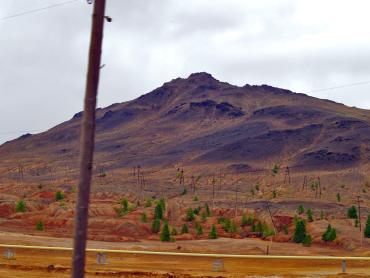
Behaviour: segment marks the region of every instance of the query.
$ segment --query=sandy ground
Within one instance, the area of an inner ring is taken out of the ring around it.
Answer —
[[[314,244],[310,247],[303,247],[302,245],[288,242],[281,243],[268,241],[255,238],[236,239],[226,238],[220,238],[216,240],[185,240],[167,243],[154,240],[145,240],[134,242],[118,242],[88,241],[88,248],[105,249],[127,249],[134,250],[157,251],[195,252],[200,253],[216,253],[239,254],[266,254],[268,247],[270,255],[317,255],[340,256],[366,256],[370,255],[370,251],[368,248],[368,239],[363,249],[359,248],[354,251],[347,251],[343,248],[335,247],[323,244],[322,245]],[[0,244],[7,244],[29,245],[50,246],[72,247],[72,238],[59,238],[8,232],[0,232]]]
[[[87,277],[190,277],[336,277],[341,274],[341,261],[286,261],[271,259],[267,260],[255,259],[222,259],[223,267],[215,267],[215,258],[196,258],[150,255],[108,254],[106,265],[97,265],[95,253],[88,253],[87,266]],[[189,251],[202,252],[255,254],[263,254],[266,246],[270,244],[270,254],[291,254],[309,255],[313,253],[325,255],[348,255],[335,249],[318,246],[307,248],[301,248],[294,244],[271,243],[266,241],[251,239],[238,240],[226,239],[219,239],[215,241],[204,240],[200,241],[184,241],[166,244],[155,241],[146,241],[133,243],[89,242],[89,247],[96,248],[174,251],[189,252]],[[0,277],[70,277],[70,270],[71,252],[63,251],[29,250],[17,249],[15,259],[11,260],[0,258]],[[0,243],[13,244],[59,246],[71,246],[71,239],[59,238],[53,238],[7,233],[0,233]],[[347,262],[347,277],[370,277],[370,262]]]

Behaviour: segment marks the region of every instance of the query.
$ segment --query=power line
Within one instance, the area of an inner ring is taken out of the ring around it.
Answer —
[[[18,17],[29,14],[39,12],[45,10],[54,8],[69,4],[79,1],[77,0],[71,0],[69,1],[62,2],[55,4],[51,5],[40,8],[35,9],[26,11],[11,15],[0,18],[1,22],[3,20],[6,20]]]
[[[308,91],[303,93],[307,94],[315,92],[318,92],[331,90],[338,89],[342,88],[351,87],[362,85],[370,84],[370,81],[363,81],[365,82],[360,82],[348,84],[346,84],[338,86],[330,87],[319,89]]]

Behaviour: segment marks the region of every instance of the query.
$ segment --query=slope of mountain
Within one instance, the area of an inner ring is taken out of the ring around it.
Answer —
[[[261,167],[275,162],[293,166],[298,165],[304,169],[341,169],[367,164],[370,160],[370,111],[352,108],[327,100],[323,100],[266,85],[258,86],[247,85],[240,87],[216,80],[209,73],[193,73],[187,79],[177,78],[152,91],[134,100],[109,106],[97,111],[96,163],[103,163],[108,167],[120,168],[131,167],[136,165],[165,167],[179,163],[187,165],[238,164],[245,164],[249,167]],[[79,129],[82,114],[80,111],[71,119],[43,133],[32,135],[28,134],[0,146],[1,168],[13,165],[21,160],[25,163],[57,165],[69,164],[76,168],[78,155]]]

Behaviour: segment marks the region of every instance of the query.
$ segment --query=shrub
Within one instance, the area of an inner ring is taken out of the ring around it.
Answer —
[[[193,221],[195,219],[195,215],[193,210],[192,208],[188,208],[186,212],[186,220],[189,221]]]
[[[337,193],[336,196],[338,202],[341,202],[341,194],[339,193]]]
[[[370,215],[369,213],[367,220],[366,227],[365,225],[364,235],[366,238],[370,238]]]
[[[285,235],[288,235],[289,231],[288,230],[288,225],[284,224],[282,227],[283,231]]]
[[[162,219],[163,217],[163,209],[161,205],[161,204],[158,203],[155,208],[154,213],[154,218],[157,219]]]
[[[247,217],[244,213],[242,216],[241,222],[241,226],[243,227],[247,225]]]
[[[253,233],[254,232],[261,233],[263,232],[263,226],[261,222],[260,221],[256,221],[258,222],[253,224],[251,229]]]
[[[356,207],[353,205],[348,209],[347,213],[347,217],[351,219],[356,219],[358,218],[357,211]]]
[[[272,167],[272,171],[273,175],[279,174],[278,173],[280,169],[280,166],[278,164],[274,164],[273,169]]]
[[[266,223],[263,223],[262,226],[262,236],[265,237],[271,236],[276,234],[275,233],[274,230],[269,227]]]
[[[254,216],[252,215],[247,216],[244,214],[243,214],[241,222],[241,226],[249,226],[253,225],[254,221]]]
[[[45,230],[44,229],[44,225],[43,221],[39,220],[38,222],[37,220],[36,226],[36,230],[41,231]]]
[[[217,220],[218,224],[221,224],[226,221],[226,218],[224,217],[219,217]]]
[[[255,186],[255,190],[258,191],[260,190],[260,185],[258,181]]]
[[[355,222],[354,223],[356,228],[359,227],[359,219],[355,219]]]
[[[193,199],[193,201],[198,202],[196,201],[200,201],[199,200],[198,196],[194,196]]]
[[[199,213],[201,209],[202,208],[198,207],[193,210],[193,211],[195,215],[199,215]]]
[[[235,221],[231,221],[229,228],[227,230],[228,232],[233,233],[237,232],[237,229]]]
[[[326,242],[333,241],[336,239],[336,229],[331,227],[331,225],[329,224],[326,231],[325,232],[322,236],[322,240]]]
[[[237,228],[235,222],[230,220],[231,219],[225,218],[220,220],[219,220],[222,227],[224,231],[231,233],[235,233],[237,230]]]
[[[144,211],[141,218],[141,220],[143,223],[147,223],[147,215]]]
[[[174,226],[171,231],[171,235],[174,236],[176,236],[178,233],[176,228]]]
[[[198,222],[197,221],[195,225],[196,235],[199,236],[203,234],[203,230],[201,224]]]
[[[120,202],[121,207],[124,212],[127,212],[128,210],[129,205],[128,200],[124,198],[124,200],[123,198]]]
[[[164,242],[168,242],[171,241],[171,237],[169,229],[168,222],[166,221],[164,221],[164,223],[161,234],[160,235],[160,240]]]
[[[303,245],[307,247],[311,246],[312,242],[312,237],[310,235],[306,235],[302,243],[303,243]]]
[[[64,197],[63,192],[59,191],[58,190],[55,194],[55,199],[56,201],[60,201],[64,199]]]
[[[307,216],[308,222],[313,222],[313,212],[311,208],[310,207],[307,211]]]
[[[189,233],[189,229],[187,224],[185,224],[187,223],[183,224],[181,231],[182,235],[183,234]]]
[[[218,237],[217,231],[215,225],[212,225],[209,235],[209,238],[212,239],[217,239]]]
[[[301,218],[296,215],[294,215],[293,220],[294,225],[296,225],[299,220],[301,220]]]
[[[201,215],[201,221],[204,222],[207,220],[207,216],[205,212],[202,212]]]
[[[162,208],[162,212],[165,212],[166,208],[165,198],[164,200],[163,196],[159,201],[158,203],[161,207]]]
[[[272,198],[276,198],[277,197],[277,193],[276,190],[273,190],[272,194]]]
[[[303,214],[304,213],[304,209],[303,205],[301,205],[297,208],[299,209],[297,210],[299,215]]]
[[[145,207],[151,207],[152,205],[152,199],[147,199],[145,205]]]
[[[207,217],[210,217],[211,216],[211,212],[209,207],[207,202],[205,205],[205,212]]]
[[[158,233],[160,230],[160,219],[156,218],[152,221],[151,231],[154,233]]]
[[[324,213],[321,209],[320,214],[320,219],[323,220],[324,218]]]
[[[18,212],[25,212],[26,210],[26,205],[24,200],[19,200],[16,204],[15,211]]]
[[[296,222],[294,234],[293,239],[294,242],[299,243],[303,243],[304,240],[306,236],[306,223],[301,219]]]
[[[230,225],[231,224],[231,220],[227,218],[221,217],[219,218],[218,219],[218,223],[222,225],[220,226],[226,231]]]
[[[121,217],[128,213],[130,209],[129,206],[128,200],[124,198],[120,202],[120,207],[117,211],[119,217]]]
[[[254,189],[252,189],[250,190],[252,197],[253,195],[254,197],[255,193]]]

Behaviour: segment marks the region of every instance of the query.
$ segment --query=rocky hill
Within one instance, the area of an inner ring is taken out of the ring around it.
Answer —
[[[248,167],[262,167],[275,162],[307,169],[342,169],[368,163],[370,159],[370,112],[336,103],[332,101],[319,99],[266,85],[258,86],[247,85],[240,87],[216,80],[209,73],[193,73],[186,79],[178,78],[164,84],[151,92],[131,101],[111,105],[97,110],[97,122],[96,159],[97,163],[104,163],[107,167],[124,168],[136,165],[165,167],[179,163],[186,165],[244,164]],[[71,119],[45,132],[33,135],[27,134],[0,146],[1,166],[9,167],[19,160],[42,164],[68,164],[76,166],[78,157],[79,128],[82,114],[80,111]]]
[[[178,78],[134,100],[98,109],[95,166],[91,196],[89,227],[89,239],[116,241],[133,241],[144,239],[160,239],[151,227],[155,205],[161,197],[167,200],[166,218],[178,232],[186,222],[191,232],[175,236],[177,240],[207,238],[212,225],[216,225],[219,236],[239,238],[254,237],[252,225],[265,222],[271,228],[275,224],[279,234],[276,241],[290,241],[293,233],[293,220],[299,205],[314,209],[315,220],[307,226],[315,242],[321,244],[321,236],[329,221],[340,230],[340,244],[359,245],[356,228],[346,217],[346,210],[360,194],[362,201],[362,215],[370,213],[369,181],[368,177],[370,154],[370,111],[363,110],[265,85],[239,87],[217,80],[207,73],[195,73],[184,79]],[[63,237],[72,235],[78,168],[79,131],[82,113],[80,112],[67,121],[40,134],[27,134],[0,146],[0,228],[4,231],[31,233],[38,232],[51,236]],[[238,233],[228,231],[220,221],[227,218],[238,224]],[[253,216],[254,222],[246,226],[241,224],[243,212]],[[284,171],[272,171],[273,164],[291,168],[289,178]],[[186,215],[190,207],[198,212],[195,221],[189,221]],[[203,235],[198,235],[195,227],[199,221],[205,230]],[[121,202],[126,199],[130,206],[124,210]],[[204,216],[211,205],[211,217]],[[184,174],[183,182],[178,178],[179,172]],[[46,230],[40,231],[40,222]],[[142,169],[138,175],[138,164]],[[285,224],[288,232],[282,230]]]

